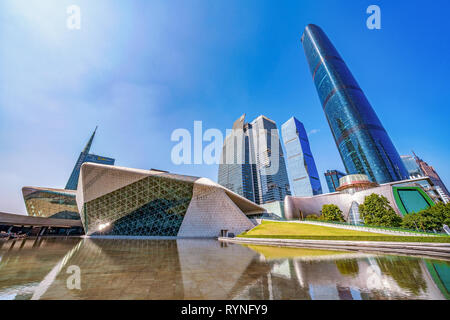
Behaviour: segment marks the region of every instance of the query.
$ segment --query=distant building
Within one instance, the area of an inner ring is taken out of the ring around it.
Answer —
[[[340,178],[345,176],[346,174],[341,172],[337,170],[326,170],[328,171],[324,173],[328,188],[330,193],[335,192],[336,190],[339,186],[339,180]]]
[[[450,196],[450,194],[448,190],[438,174],[432,166],[428,165],[428,163],[419,158],[414,152],[414,157],[423,174],[424,175],[429,177],[434,185],[435,186],[440,188],[445,195]]]
[[[245,123],[245,113],[240,118],[235,121],[231,133],[225,138],[219,167],[218,180],[219,184],[255,203],[259,203],[258,180],[256,176],[256,165],[251,163],[249,129],[249,124]]]
[[[263,208],[267,210],[267,212],[261,216],[263,217],[261,218],[272,219],[276,218],[283,219],[285,218],[284,209],[284,201],[272,201],[274,202],[270,202],[260,205]]]
[[[65,189],[70,190],[76,190],[77,188],[80,171],[81,165],[85,162],[90,162],[109,165],[114,165],[115,159],[110,158],[96,155],[89,153],[97,128],[96,128],[88,142],[82,152],[81,152],[79,157],[72,172],[66,185]]]
[[[407,155],[402,155],[401,158],[408,172],[410,178],[415,178],[424,176],[424,175],[417,162],[413,156]]]
[[[28,215],[39,217],[65,219],[80,219],[75,199],[81,165],[86,162],[96,163],[101,164],[114,165],[116,159],[95,155],[89,153],[97,128],[96,127],[87,144],[81,153],[77,161],[65,188],[66,189],[60,189],[40,187],[23,187],[22,192]]]
[[[23,187],[22,192],[26,207],[29,216],[63,219],[68,219],[79,220],[80,218],[77,207],[76,200],[76,195],[75,191],[69,190],[48,188],[32,187]]]
[[[219,184],[256,203],[261,204],[273,201],[283,201],[285,196],[291,194],[284,157],[280,141],[278,135],[277,127],[274,121],[262,115],[258,117],[250,123],[245,123],[245,113],[234,123],[232,132],[225,139],[219,167],[218,180]],[[272,143],[277,143],[273,147]]]
[[[370,180],[378,184],[408,179],[408,173],[395,147],[380,120],[342,58],[322,29],[315,25],[309,24],[305,29],[301,39],[306,57],[317,92],[347,173],[352,174],[366,174]]]
[[[314,158],[311,151],[308,137],[303,124],[299,120],[294,117],[292,117],[282,125],[281,129],[284,146],[285,146],[287,162],[288,173],[291,180],[291,190],[293,195],[298,196],[309,196],[322,194],[322,189]]]
[[[349,175],[340,178],[340,184],[335,193],[324,194],[311,197],[301,197],[289,196],[285,198],[284,211],[286,219],[303,219],[310,215],[319,215],[324,204],[335,204],[342,210],[344,218],[348,223],[359,224],[363,222],[359,212],[359,207],[364,201],[366,196],[373,194],[377,194],[386,197],[395,212],[400,216],[404,216],[434,206],[435,202],[421,186],[422,182],[430,183],[430,178],[426,177],[419,178],[387,183],[379,185],[371,181],[366,175],[359,174]]]

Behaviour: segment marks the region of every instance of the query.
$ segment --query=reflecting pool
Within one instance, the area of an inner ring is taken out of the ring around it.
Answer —
[[[450,261],[400,256],[368,254],[359,252],[288,248],[264,246],[244,246],[237,244],[226,244],[213,240],[186,239],[180,240],[127,240],[62,238],[41,238],[35,239],[0,241],[0,299],[343,299],[450,299]],[[73,287],[78,282],[80,289]]]

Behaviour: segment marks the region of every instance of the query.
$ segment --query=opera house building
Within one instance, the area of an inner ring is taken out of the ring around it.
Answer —
[[[76,200],[76,192],[72,190],[59,189],[35,187],[23,187],[22,192],[26,207],[29,216],[34,216],[38,217],[62,219],[72,219],[79,220],[80,218],[77,207]]]
[[[173,174],[163,171],[134,169],[86,162],[82,165],[78,185],[76,198],[81,218],[86,235],[133,236],[203,237],[215,237],[225,233],[237,234],[250,229],[256,225],[249,219],[259,215],[265,211],[262,207],[208,179],[182,175]]]

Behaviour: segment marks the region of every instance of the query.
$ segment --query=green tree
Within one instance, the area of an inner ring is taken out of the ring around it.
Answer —
[[[325,204],[327,205],[323,205],[321,212],[320,220],[327,221],[334,221],[345,222],[342,212],[339,208],[339,207],[333,204]]]
[[[366,197],[363,204],[359,205],[359,211],[363,218],[365,224],[379,226],[394,227],[398,227],[401,225],[402,219],[399,215],[397,215],[386,197],[374,193]]]
[[[444,224],[450,225],[450,203],[444,204],[439,202],[436,205],[416,213],[407,214],[404,218],[402,223],[402,227],[410,229],[417,229],[427,231],[437,230],[441,230]]]

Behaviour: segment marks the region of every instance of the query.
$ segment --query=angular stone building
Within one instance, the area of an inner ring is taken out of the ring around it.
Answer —
[[[163,171],[134,169],[90,163],[84,163],[81,167],[81,171],[77,191],[77,204],[86,235],[139,236],[216,237],[224,230],[231,233],[238,234],[255,226],[249,218],[256,217],[265,211],[262,207],[208,179],[174,174]]]

